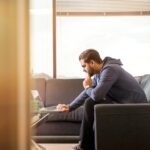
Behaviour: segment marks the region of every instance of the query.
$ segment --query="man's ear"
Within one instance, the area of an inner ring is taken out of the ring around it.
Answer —
[[[96,61],[92,60],[89,62],[93,65],[96,63],[94,62]]]

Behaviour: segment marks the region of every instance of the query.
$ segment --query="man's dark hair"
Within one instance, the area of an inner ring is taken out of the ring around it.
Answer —
[[[80,54],[79,59],[79,60],[83,59],[85,63],[89,63],[91,59],[92,60],[93,60],[99,64],[101,64],[103,62],[99,54],[99,52],[94,49],[88,49],[84,51]]]

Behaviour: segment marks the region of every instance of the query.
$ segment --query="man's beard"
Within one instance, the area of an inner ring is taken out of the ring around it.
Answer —
[[[94,75],[94,70],[95,69],[91,68],[86,72],[88,73],[90,77]]]

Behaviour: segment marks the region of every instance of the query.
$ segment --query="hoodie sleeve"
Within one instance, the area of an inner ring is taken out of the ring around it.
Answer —
[[[117,73],[113,67],[109,66],[108,66],[103,70],[102,71],[100,77],[100,79],[96,87],[95,88],[91,87],[86,89],[86,94],[90,97],[95,101],[97,101],[101,100],[105,98],[108,92],[113,85],[116,81],[118,77],[119,73]]]
[[[89,96],[86,92],[86,90],[83,90],[70,104],[69,103],[70,111],[74,110],[80,106],[85,102],[86,98],[90,97]],[[96,87],[97,82],[96,84],[96,78],[93,78],[92,85],[93,88]]]
[[[86,90],[83,90],[70,104],[69,103],[70,111],[74,110],[80,106],[84,103],[85,99],[89,97],[86,92]]]

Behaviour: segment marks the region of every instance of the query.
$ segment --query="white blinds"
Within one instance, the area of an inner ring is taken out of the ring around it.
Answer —
[[[131,11],[136,12],[150,11],[150,0],[56,0],[57,12],[133,12]]]

